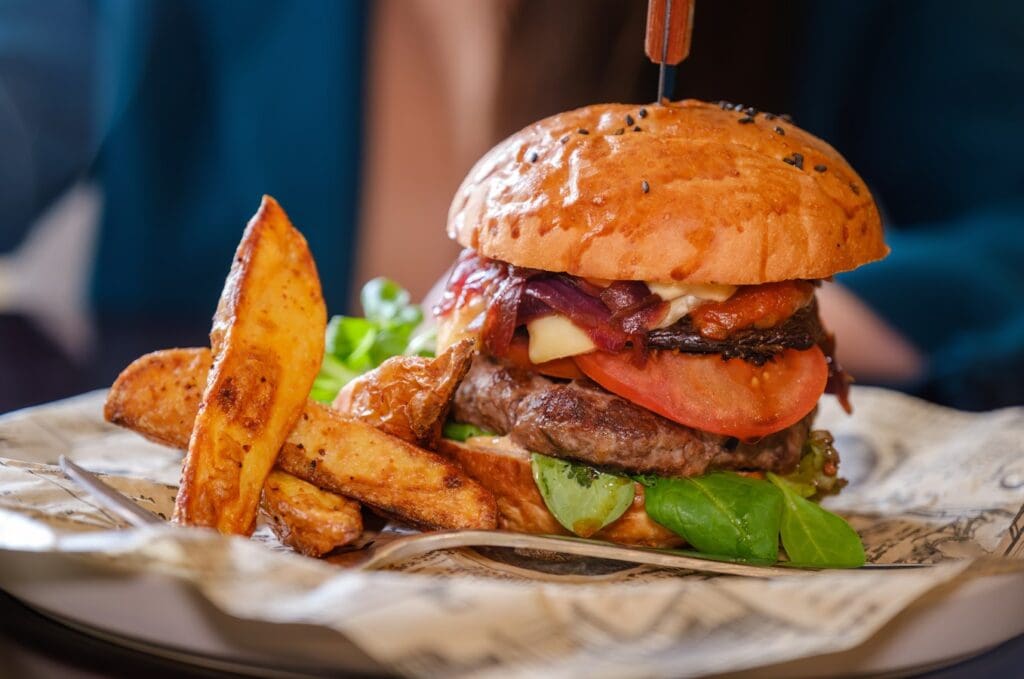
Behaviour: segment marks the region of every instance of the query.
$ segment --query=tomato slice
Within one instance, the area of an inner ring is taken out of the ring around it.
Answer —
[[[557,359],[540,364],[535,364],[530,361],[529,356],[528,342],[522,337],[514,337],[510,345],[508,353],[505,358],[515,365],[524,369],[559,378],[568,379],[579,379],[585,376],[571,358],[565,358]]]
[[[644,366],[635,366],[629,353],[612,353],[597,351],[575,357],[575,362],[586,375],[606,389],[671,420],[699,430],[737,437],[744,440],[762,437],[795,424],[814,408],[824,390],[828,375],[827,363],[820,349],[816,347],[805,351],[787,350],[759,367],[737,358],[723,361],[720,356],[689,354],[665,350],[651,351]]]

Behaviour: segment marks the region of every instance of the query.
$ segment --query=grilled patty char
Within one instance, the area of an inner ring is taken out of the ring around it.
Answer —
[[[671,421],[606,391],[589,381],[561,382],[479,355],[456,393],[452,412],[454,420],[473,424],[509,436],[517,444],[531,451],[633,473],[656,473],[667,476],[696,476],[713,469],[748,469],[787,473],[795,467],[810,429],[813,412],[793,426],[753,443],[741,442],[734,438],[695,430]]]
[[[716,340],[705,337],[695,328],[689,314],[670,326],[650,331],[647,336],[647,347],[654,349],[675,349],[683,352],[705,354],[721,354],[724,359],[740,358],[759,366],[785,349],[806,350],[820,343],[824,336],[824,331],[819,318],[816,299],[778,325],[768,328],[749,328],[736,331],[725,340]]]

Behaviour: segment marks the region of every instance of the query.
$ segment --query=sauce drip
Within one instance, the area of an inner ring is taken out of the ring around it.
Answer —
[[[814,284],[804,281],[786,281],[745,287],[723,302],[712,302],[703,304],[692,311],[690,315],[694,325],[701,334],[708,339],[721,340],[727,339],[733,332],[749,327],[770,328],[787,319],[810,302],[814,294]]]

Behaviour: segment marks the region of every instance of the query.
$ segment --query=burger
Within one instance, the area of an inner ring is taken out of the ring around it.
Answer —
[[[619,104],[595,105],[549,117],[509,137],[484,156],[465,178],[451,206],[446,232],[463,247],[435,311],[439,351],[467,337],[474,338],[477,355],[455,395],[443,450],[496,495],[503,529],[533,533],[568,534],[648,547],[689,546],[728,557],[774,561],[781,542],[790,560],[820,565],[855,565],[864,555],[853,529],[815,502],[843,487],[831,435],[812,427],[819,399],[828,392],[848,410],[849,379],[835,359],[833,338],[821,324],[815,294],[822,281],[887,255],[879,213],[866,184],[835,149],[783,117],[732,104],[689,100],[643,107]]]

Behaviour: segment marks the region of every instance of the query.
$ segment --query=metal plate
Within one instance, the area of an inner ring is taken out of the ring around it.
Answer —
[[[221,612],[185,584],[165,576],[128,577],[88,566],[76,559],[54,555],[0,552],[0,587],[46,615],[86,633],[129,648],[201,667],[269,677],[320,676],[339,673],[384,674],[386,670],[342,635],[322,627],[241,620]],[[866,643],[852,650],[723,676],[735,678],[829,677],[883,674],[897,676],[948,665],[977,654],[1024,633],[1024,572],[970,580],[933,591],[893,620]]]

